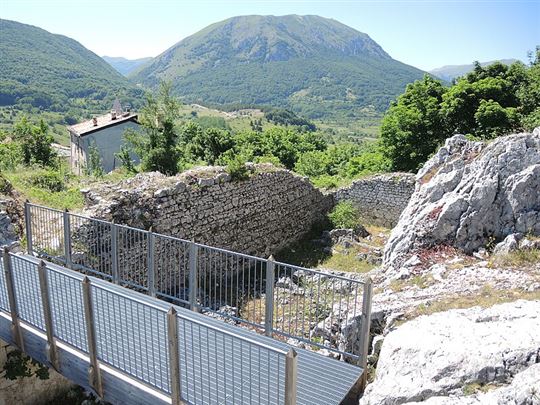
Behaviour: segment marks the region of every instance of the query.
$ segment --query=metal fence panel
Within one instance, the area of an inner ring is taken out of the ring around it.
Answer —
[[[3,260],[0,260],[0,309],[5,310],[3,311],[9,312],[10,310],[8,297],[7,292],[7,288],[5,276],[5,272],[4,267]]]
[[[363,353],[360,342],[345,345],[324,333],[321,329],[336,328],[346,322],[359,324],[365,317],[362,313],[363,282],[337,275],[277,262],[268,265],[268,260],[134,228],[71,214],[27,203],[34,251],[60,263],[73,262],[74,268],[175,303],[241,323],[269,335],[275,334],[285,339],[292,338],[309,344],[315,349],[324,348],[339,354],[348,361],[356,362]],[[64,234],[69,236],[71,246],[64,247]],[[321,321],[327,323],[324,328],[316,328]],[[61,229],[64,224],[70,228],[66,231]]]
[[[98,359],[163,392],[170,393],[166,325],[166,312],[108,290],[104,287],[93,284],[92,292],[95,320],[96,336],[98,351]]]
[[[10,255],[13,272],[13,281],[16,294],[17,304],[20,319],[28,323],[42,331],[45,331],[45,326],[40,290],[38,269],[36,264],[20,256],[14,255]]]
[[[47,272],[49,280],[49,284],[51,308],[55,333],[58,339],[80,350],[85,353],[88,353],[88,348],[86,336],[86,326],[84,317],[83,304],[82,289],[81,285],[82,277],[77,278],[66,274],[60,271],[48,267]]]

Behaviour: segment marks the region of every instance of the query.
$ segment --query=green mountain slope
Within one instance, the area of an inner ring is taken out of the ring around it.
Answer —
[[[103,59],[122,75],[126,76],[136,69],[138,68],[152,59],[151,57],[148,57],[136,59],[127,59],[123,57],[118,57],[102,56]]]
[[[351,118],[362,115],[362,109],[383,111],[394,98],[404,90],[406,84],[422,77],[424,72],[394,60],[374,41],[367,35],[333,20],[315,16],[240,16],[216,23],[181,41],[132,74],[129,78],[136,83],[154,88],[161,80],[172,81],[175,92],[183,97],[185,101],[209,104],[266,104],[289,108],[313,118],[344,116]]]
[[[469,64],[467,65],[449,65],[434,69],[428,72],[432,74],[432,75],[449,82],[456,78],[464,75],[470,72],[474,69],[474,64]],[[517,59],[502,59],[498,61],[504,64],[509,65],[517,61]],[[492,64],[497,61],[481,62],[480,64],[483,68]]]
[[[52,34],[40,28],[8,20],[0,20],[0,106],[13,105],[21,107],[38,107],[55,111],[65,111],[73,107],[85,108],[90,111],[110,108],[116,95],[125,101],[137,100],[142,93],[101,58],[74,40],[64,36]]]

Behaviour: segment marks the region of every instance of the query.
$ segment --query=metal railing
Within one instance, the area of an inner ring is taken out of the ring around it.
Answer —
[[[296,354],[294,350],[282,350],[187,316],[172,307],[168,310],[150,300],[140,300],[131,292],[122,290],[103,281],[72,273],[63,268],[28,257],[12,254],[5,248],[0,266],[0,310],[11,315],[13,340],[24,351],[24,343],[21,322],[28,324],[47,335],[47,356],[51,365],[59,371],[58,341],[87,355],[91,364],[88,374],[91,385],[100,397],[104,396],[100,367],[104,364],[171,398],[173,404],[195,403],[200,404],[228,403],[249,404],[253,403],[294,405],[296,400]]]
[[[247,325],[270,336],[283,339],[291,338],[308,345],[314,350],[326,349],[340,355],[342,359],[365,368],[368,350],[372,287],[370,279],[365,282],[333,274],[277,262],[272,257],[265,259],[156,233],[28,203],[25,205],[28,252],[61,263],[72,269],[84,272],[180,305]],[[359,330],[349,335],[358,337],[351,342],[335,333],[346,322]]]

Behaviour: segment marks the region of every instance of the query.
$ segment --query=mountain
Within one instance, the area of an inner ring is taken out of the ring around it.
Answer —
[[[148,57],[137,59],[130,60],[122,57],[118,57],[102,56],[103,59],[122,75],[126,76],[134,70],[138,68],[145,63],[151,60],[153,58]]]
[[[0,76],[0,106],[11,105],[22,107],[38,107],[55,111],[65,111],[73,107],[83,108],[89,111],[110,108],[115,97],[119,97],[123,101],[137,101],[142,93],[101,58],[71,38],[50,33],[42,29],[10,20],[0,20],[0,59],[1,63]]]
[[[252,15],[231,18],[211,25],[176,44],[132,74],[129,78],[135,83],[154,88],[161,80],[171,81],[175,92],[187,102],[224,105],[272,105],[292,109],[311,118],[334,117],[339,116],[351,118],[362,114],[362,109],[384,111],[392,100],[405,89],[406,84],[422,77],[424,72],[393,59],[374,41],[367,35],[334,20],[316,16],[262,16]]]
[[[428,72],[431,74],[441,79],[449,82],[456,78],[464,75],[470,72],[474,69],[474,64],[469,64],[467,65],[449,65],[434,69]],[[517,59],[503,59],[497,60],[504,64],[509,65],[517,61]],[[493,64],[497,61],[481,62],[480,65],[483,67]]]

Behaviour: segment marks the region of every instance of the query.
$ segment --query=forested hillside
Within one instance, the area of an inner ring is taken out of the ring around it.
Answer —
[[[109,109],[115,97],[135,103],[142,97],[142,91],[138,90],[101,58],[74,40],[64,36],[53,34],[36,27],[9,20],[0,20],[0,58],[1,62],[0,77],[0,106],[15,106],[21,109],[37,108],[50,111],[65,112],[72,108],[83,108],[87,111]]]
[[[336,117],[350,119],[366,115],[366,110],[383,112],[396,96],[402,92],[407,84],[422,77],[422,71],[392,59],[380,46],[367,35],[333,20],[315,16],[249,16],[235,17],[209,26],[175,45],[133,74],[131,78],[135,83],[155,88],[161,80],[172,81],[174,92],[187,102],[228,105],[271,105],[288,108],[312,119]]]

